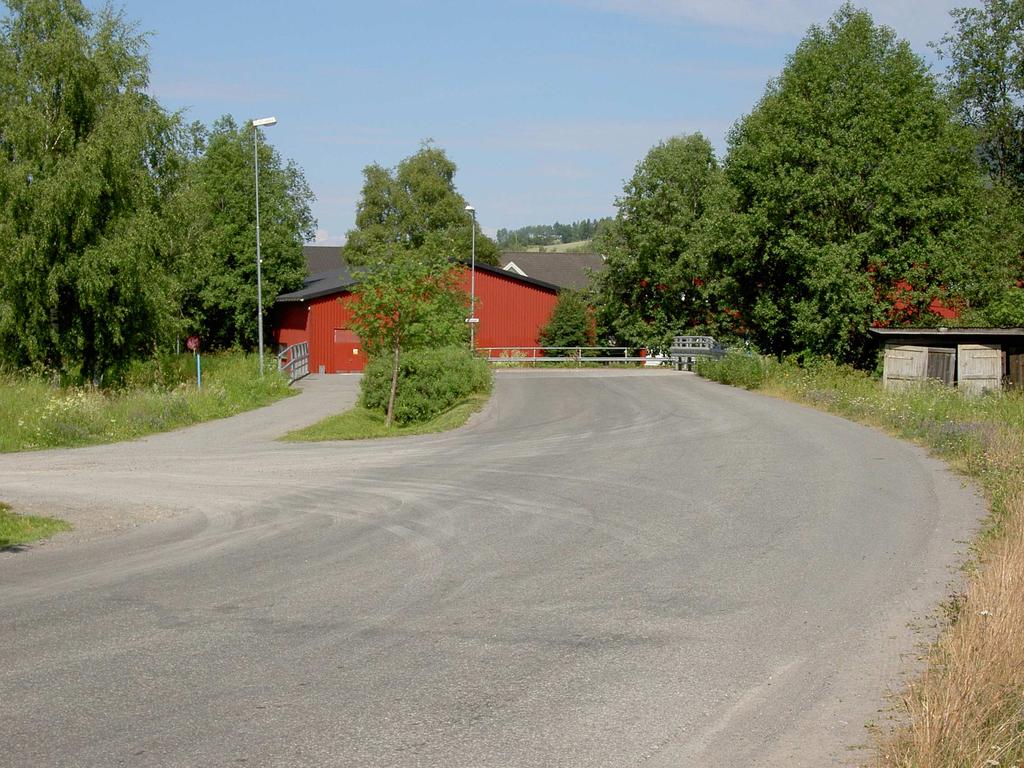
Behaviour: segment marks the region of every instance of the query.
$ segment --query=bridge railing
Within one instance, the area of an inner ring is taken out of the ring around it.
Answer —
[[[581,367],[584,363],[601,363],[605,364],[622,363],[636,364],[645,362],[649,358],[644,354],[640,354],[640,350],[626,347],[596,347],[578,346],[576,347],[480,347],[475,350],[477,355],[495,364],[507,363],[514,364],[574,363]]]
[[[277,355],[278,369],[287,373],[291,384],[309,374],[309,359],[308,342],[300,342],[287,347]]]

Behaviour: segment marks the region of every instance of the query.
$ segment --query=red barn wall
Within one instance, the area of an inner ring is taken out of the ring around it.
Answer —
[[[476,347],[539,347],[539,333],[550,318],[557,300],[556,290],[543,288],[508,277],[493,274],[489,272],[477,271],[475,284],[476,292],[476,315],[480,320],[476,328]],[[468,268],[459,280],[468,295],[470,291],[470,273]]]
[[[344,332],[350,328],[351,312],[347,306],[352,294],[341,292],[303,302],[278,305],[273,338],[278,345],[289,345],[304,341],[309,342],[310,372],[317,373],[322,369],[327,373],[363,371],[366,361],[365,353],[354,334]],[[539,333],[550,317],[557,301],[556,291],[487,272],[476,271],[476,315],[480,320],[476,327],[476,347],[539,347]],[[468,296],[470,289],[470,272],[467,268],[460,278],[460,284]]]
[[[327,373],[355,372],[364,370],[366,362],[365,351],[354,334],[342,332],[350,330],[351,313],[347,305],[352,296],[346,292],[317,298],[306,302],[279,306],[274,338],[277,345],[289,345],[304,341],[309,342],[310,372],[317,373],[322,369]]]

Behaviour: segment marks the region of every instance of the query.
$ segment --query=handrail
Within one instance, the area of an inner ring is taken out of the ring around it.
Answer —
[[[289,378],[289,384],[309,375],[309,361],[308,342],[303,341],[287,347],[277,355],[279,371],[287,371]]]
[[[476,354],[491,363],[547,363],[572,362],[581,366],[583,362],[594,363],[642,363],[648,359],[644,351],[630,356],[631,347],[619,347],[576,346],[572,347],[554,346],[517,346],[515,347],[479,347],[475,350]]]

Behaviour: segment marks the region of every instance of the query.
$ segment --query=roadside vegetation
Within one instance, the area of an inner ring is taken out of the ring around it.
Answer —
[[[39,377],[0,376],[0,452],[79,446],[120,441],[231,415],[266,405],[294,393],[277,371],[268,371],[264,378],[258,375],[257,355],[235,352],[204,355],[202,389],[196,387],[194,358],[190,355],[169,356],[132,364],[124,374],[124,386],[110,390],[76,386],[56,387]]]
[[[391,419],[388,418],[391,398],[393,366],[390,357],[379,357],[371,360],[363,375],[359,403],[353,408],[306,428],[289,433],[282,439],[290,441],[313,441],[362,439],[432,433],[450,430],[461,426],[486,403],[492,388],[492,373],[486,362],[473,356],[466,347],[422,348],[404,353],[399,362]]]
[[[881,736],[875,764],[887,768],[1011,767],[1024,765],[1024,393],[1017,391],[969,398],[938,384],[897,391],[885,390],[873,376],[830,361],[813,360],[802,367],[793,362],[733,353],[718,361],[700,361],[697,373],[708,378],[818,407],[919,443],[981,486],[989,501],[990,514],[974,546],[967,588],[951,601],[947,623],[939,639],[926,650],[927,667],[897,700],[897,727]]]
[[[59,519],[44,517],[15,514],[7,504],[0,502],[0,550],[18,547],[36,541],[47,538],[57,533],[70,530],[71,525]]]

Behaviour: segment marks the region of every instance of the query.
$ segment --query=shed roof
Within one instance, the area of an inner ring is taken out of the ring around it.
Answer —
[[[503,252],[500,256],[500,265],[506,271],[537,279],[561,288],[586,289],[591,285],[591,274],[600,272],[605,266],[604,256],[597,253],[516,252]]]
[[[930,328],[870,328],[868,333],[883,340],[902,341],[910,343],[928,344],[981,343],[1024,344],[1024,328],[959,328],[934,327]]]

